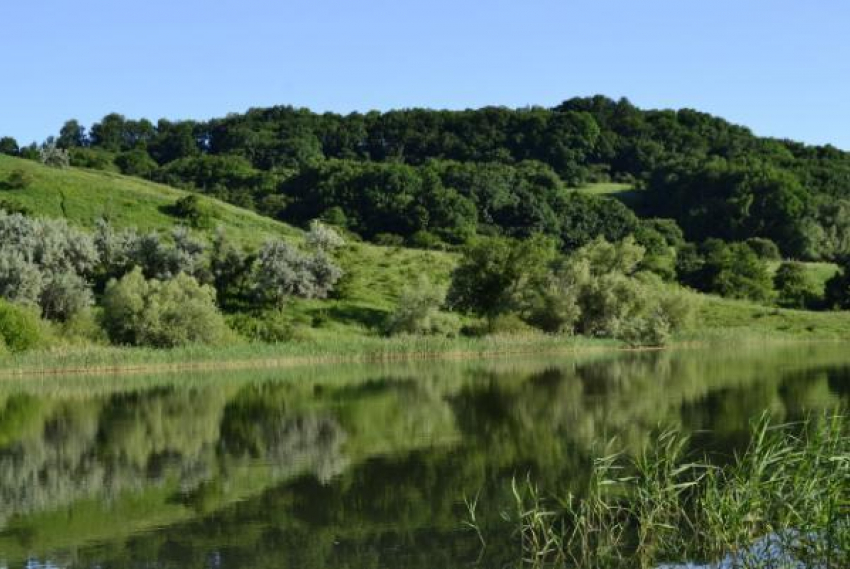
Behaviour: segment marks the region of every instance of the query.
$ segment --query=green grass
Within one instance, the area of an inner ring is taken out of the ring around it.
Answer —
[[[36,162],[0,155],[0,200],[24,207],[40,216],[66,219],[75,226],[91,229],[99,218],[106,216],[115,227],[135,227],[143,231],[168,231],[181,221],[167,213],[168,207],[189,193],[171,187],[113,173],[73,168],[62,170],[46,167]],[[424,273],[437,282],[447,282],[455,261],[455,255],[442,252],[382,247],[361,243],[352,243],[340,253],[340,260],[351,281],[346,299],[317,302],[296,300],[291,308],[291,319],[301,323],[309,323],[317,315],[327,315],[330,322],[327,330],[356,335],[364,334],[385,318],[405,285]],[[256,246],[269,238],[280,238],[295,242],[303,239],[303,232],[299,229],[209,197],[201,197],[212,218],[211,227],[221,226],[234,241],[250,246]],[[9,190],[2,185],[11,172],[20,169],[32,176],[32,184],[24,189]]]
[[[524,484],[513,483],[516,511],[502,514],[515,528],[523,566],[583,569],[647,569],[669,563],[699,562],[746,568],[787,567],[847,567],[850,560],[850,446],[849,417],[838,416],[807,419],[802,424],[773,425],[765,418],[753,426],[749,448],[733,457],[691,456],[688,438],[675,432],[664,432],[635,459],[616,454],[599,457],[594,462],[586,487],[579,494],[557,495],[548,500],[530,479]],[[467,525],[475,529],[486,548],[487,536],[478,522],[478,503],[470,502]],[[753,545],[766,538],[777,548],[769,557]]]
[[[593,183],[576,189],[580,192],[593,195],[610,197],[618,200],[631,207],[639,207],[643,196],[642,191],[634,188],[631,184],[608,182],[602,183]]]
[[[826,283],[839,272],[840,268],[837,264],[826,262],[807,262],[803,263],[812,282],[817,286],[819,290],[824,290]],[[775,274],[782,262],[783,261],[773,261],[768,263],[768,267],[771,274]]]
[[[746,301],[727,299],[709,295],[693,294],[698,304],[695,322],[690,331],[680,334],[678,340],[682,342],[695,341],[738,341],[745,340],[764,341],[769,339],[780,340],[850,340],[850,312],[818,312],[775,308]]]

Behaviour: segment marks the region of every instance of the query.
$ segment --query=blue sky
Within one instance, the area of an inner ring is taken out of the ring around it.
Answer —
[[[131,117],[208,118],[257,106],[285,104],[342,112],[420,106],[457,109],[495,104],[517,107],[535,104],[550,106],[572,96],[600,93],[615,97],[626,96],[641,107],[692,107],[750,126],[757,133],[850,148],[850,3],[843,0],[512,0],[147,0],[135,2],[111,0],[40,0],[36,2],[5,2],[0,11],[3,50],[0,61],[0,133],[27,142],[55,133],[72,116],[87,125],[113,110]]]

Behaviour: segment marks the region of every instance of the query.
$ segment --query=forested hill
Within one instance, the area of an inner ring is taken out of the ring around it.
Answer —
[[[511,109],[496,107],[459,111],[417,109],[342,115],[284,107],[258,109],[208,121],[131,120],[113,113],[87,129],[72,119],[63,126],[54,144],[69,151],[72,165],[118,171],[210,194],[269,216],[298,224],[319,217],[373,240],[433,247],[463,243],[476,234],[525,237],[538,232],[551,236],[567,251],[601,234],[612,241],[643,230],[669,237],[676,227],[668,222],[643,223],[636,218],[674,218],[690,242],[715,237],[730,242],[762,237],[777,242],[784,256],[807,259],[844,259],[850,252],[850,154],[829,146],[815,147],[791,141],[757,137],[745,128],[694,110],[641,110],[626,101],[598,97],[571,99],[554,108]],[[590,193],[569,190],[604,181],[632,186],[630,207]],[[19,148],[13,139],[0,140],[0,152],[37,158],[37,147]]]

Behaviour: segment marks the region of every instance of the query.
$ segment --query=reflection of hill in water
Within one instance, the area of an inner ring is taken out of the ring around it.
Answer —
[[[271,560],[290,557],[297,567],[321,566],[307,556],[331,565],[365,566],[370,556],[418,567],[412,557],[444,556],[445,561],[474,558],[474,541],[454,531],[463,513],[457,502],[482,488],[491,504],[505,499],[505,481],[516,473],[530,472],[549,488],[576,482],[599,443],[616,436],[621,447],[636,450],[662,425],[716,431],[714,446],[733,444],[752,416],[767,408],[781,419],[848,401],[848,359],[838,348],[823,347],[708,355],[704,352],[650,353],[538,362],[474,362],[387,368],[325,369],[322,375],[281,381],[268,371],[228,378],[191,378],[182,389],[180,379],[135,380],[133,391],[123,391],[118,380],[94,387],[41,390],[20,385],[0,387],[0,561],[51,551],[93,562],[111,559],[114,566],[126,566],[139,558],[123,549],[133,544],[149,548],[150,561],[168,561],[158,545],[165,539],[194,554],[223,549],[240,555],[240,566],[277,566]],[[98,542],[111,543],[109,555],[100,548],[76,548]],[[176,525],[174,531],[138,534],[142,530]],[[112,549],[123,542],[120,555]]]

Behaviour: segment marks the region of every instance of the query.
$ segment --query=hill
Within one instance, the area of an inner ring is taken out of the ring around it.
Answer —
[[[13,170],[22,170],[32,178],[28,187],[16,190],[0,187],[0,203],[25,208],[38,216],[66,219],[75,226],[91,230],[98,218],[107,217],[117,228],[134,227],[144,231],[169,231],[182,221],[168,213],[170,206],[190,192],[123,175],[95,170],[50,168],[36,162],[0,155],[0,180],[5,180]],[[317,330],[317,334],[345,332],[361,334],[384,318],[405,286],[420,274],[429,274],[435,281],[446,282],[454,262],[453,255],[437,251],[425,251],[353,242],[340,253],[340,264],[349,275],[347,299],[318,301],[296,300],[289,316],[296,322],[310,326],[314,319],[322,319],[326,326]],[[211,229],[198,231],[210,237],[214,227],[220,226],[235,240],[245,245],[255,246],[270,238],[279,238],[292,242],[303,241],[305,231],[210,197],[201,197],[212,219]]]

